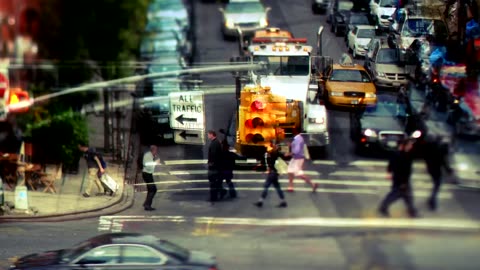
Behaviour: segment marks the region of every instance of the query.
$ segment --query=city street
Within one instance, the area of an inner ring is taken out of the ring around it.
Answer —
[[[378,205],[389,189],[391,181],[387,179],[385,159],[355,155],[349,133],[349,113],[345,111],[328,111],[330,142],[325,158],[306,161],[305,172],[320,186],[315,194],[301,179],[295,180],[295,192],[286,194],[287,208],[277,208],[278,196],[272,187],[262,209],[252,205],[259,198],[266,174],[249,169],[235,170],[234,179],[239,195],[234,199],[228,198],[212,205],[208,201],[208,184],[206,166],[207,145],[167,145],[159,147],[159,153],[165,164],[157,167],[154,176],[158,189],[153,205],[157,211],[145,212],[142,206],[146,193],[143,184],[138,184],[134,207],[116,215],[72,222],[0,224],[0,269],[8,267],[8,259],[34,252],[64,248],[97,234],[109,232],[138,232],[152,234],[192,249],[205,250],[216,255],[220,269],[242,270],[259,269],[271,270],[316,269],[475,269],[480,268],[480,210],[480,190],[453,184],[453,179],[446,177],[439,196],[439,209],[435,212],[429,211],[426,204],[432,186],[430,178],[422,161],[416,161],[412,178],[415,199],[420,215],[419,219],[409,219],[402,200],[391,207],[391,218],[380,218],[377,213]],[[320,25],[325,25],[323,52],[337,61],[346,50],[342,37],[332,35],[323,15],[313,15],[308,1],[279,0],[264,0],[265,6],[271,6],[270,25],[290,30],[297,37],[305,37],[313,47],[316,42],[316,34]],[[221,14],[218,10],[221,4],[196,2],[196,20],[197,54],[193,66],[228,64],[230,57],[238,54],[238,44],[233,41],[224,41],[220,32]],[[226,128],[236,105],[234,79],[230,73],[201,75],[203,82],[200,90],[204,91],[206,124],[205,130]],[[480,140],[458,139],[455,148],[454,166],[466,183],[479,183],[478,165],[480,161]],[[281,185],[286,189],[287,177],[281,175]],[[362,65],[364,60],[355,60]]]

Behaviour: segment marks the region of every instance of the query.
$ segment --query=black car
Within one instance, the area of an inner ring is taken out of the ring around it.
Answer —
[[[376,105],[362,108],[355,111],[350,114],[350,135],[356,146],[357,152],[362,152],[367,149],[386,151],[396,150],[398,141],[411,136],[418,136],[422,132],[416,129],[419,127],[418,121],[412,115],[412,109],[407,96],[398,96],[400,97],[383,98],[383,100],[378,100]]]
[[[326,11],[329,5],[331,0],[311,0],[311,7],[314,14],[324,14]]]
[[[69,249],[56,250],[47,252],[28,255],[20,258],[12,265],[10,269],[97,269],[180,269],[203,270],[212,270],[217,269],[217,263],[215,257],[208,253],[197,251],[191,251],[164,240],[159,239],[155,236],[136,233],[110,233],[97,236],[87,240]]]
[[[349,31],[353,29],[356,25],[373,25],[371,21],[370,17],[367,13],[363,12],[351,12],[348,18],[346,29],[344,32],[344,39],[346,43],[347,41],[347,36]]]
[[[330,27],[331,32],[335,33],[336,36],[341,36],[346,30],[348,19],[353,7],[353,2],[349,0],[333,0],[331,12],[329,20],[331,24],[331,29]]]

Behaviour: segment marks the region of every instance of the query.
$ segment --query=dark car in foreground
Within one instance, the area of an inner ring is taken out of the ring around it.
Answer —
[[[417,131],[418,123],[411,118],[411,107],[408,101],[397,98],[392,98],[392,100],[380,100],[374,105],[364,107],[350,113],[350,132],[351,138],[354,142],[358,152],[363,152],[368,149],[375,151],[390,151],[396,149],[399,140],[407,138]],[[422,134],[417,132],[416,134]]]
[[[52,251],[28,255],[20,258],[12,265],[10,269],[101,269],[130,269],[128,270],[141,269],[145,270],[152,269],[180,269],[203,270],[213,270],[217,269],[215,257],[208,253],[197,251],[191,251],[164,240],[159,239],[155,236],[136,233],[110,233],[97,236],[87,240],[79,244],[72,248]]]

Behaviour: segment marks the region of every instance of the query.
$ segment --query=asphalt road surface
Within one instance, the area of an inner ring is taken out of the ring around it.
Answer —
[[[329,111],[330,134],[332,142],[326,158],[307,162],[305,171],[320,186],[315,194],[301,180],[295,180],[295,193],[287,193],[288,208],[280,209],[275,207],[279,200],[272,189],[263,208],[258,209],[251,204],[259,198],[265,174],[251,170],[235,170],[235,181],[239,194],[239,198],[226,200],[212,205],[206,201],[208,194],[205,160],[205,146],[177,145],[162,147],[160,152],[166,165],[157,168],[155,175],[159,192],[154,201],[155,212],[144,212],[141,206],[146,195],[139,184],[134,207],[117,215],[72,222],[56,223],[0,224],[0,267],[7,267],[9,257],[24,255],[33,252],[67,247],[91,236],[106,232],[132,231],[153,234],[193,249],[205,250],[216,254],[222,269],[242,270],[255,269],[478,269],[480,265],[480,212],[478,208],[480,197],[478,190],[451,184],[447,178],[439,197],[440,209],[430,213],[425,204],[432,186],[421,162],[416,162],[413,175],[415,202],[422,216],[417,219],[408,219],[401,201],[391,207],[392,219],[378,218],[375,210],[390,185],[385,173],[386,160],[355,155],[348,134],[348,112]],[[220,31],[219,4],[203,4],[197,1],[197,29],[198,45],[197,64],[226,62],[238,49],[237,43],[223,41]],[[271,8],[270,25],[289,29],[298,37],[306,37],[314,46],[316,31],[321,24],[328,26],[323,15],[312,15],[308,1],[280,0],[264,1]],[[206,113],[206,129],[225,128],[234,109],[234,88],[231,73],[203,75]],[[455,168],[464,170],[462,176],[474,183],[479,178],[474,166],[478,163],[479,141],[458,140]],[[342,39],[332,35],[327,30],[325,52],[336,60],[346,49]],[[285,188],[286,181],[283,175],[281,182]],[[216,91],[222,94],[210,94]]]

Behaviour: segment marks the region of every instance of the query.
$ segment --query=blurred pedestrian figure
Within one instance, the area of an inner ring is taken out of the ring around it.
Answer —
[[[294,136],[293,140],[290,145],[290,153],[291,159],[288,166],[288,172],[289,184],[288,191],[293,193],[294,189],[293,181],[296,176],[302,179],[312,187],[312,191],[315,192],[319,184],[314,184],[309,177],[304,174],[303,167],[304,162],[306,153],[305,152],[305,143],[303,138],[301,135],[299,130],[296,127],[293,132],[295,136]]]
[[[380,214],[384,216],[389,216],[389,212],[388,210],[389,206],[397,200],[402,198],[407,206],[408,212],[411,217],[417,217],[417,211],[414,206],[413,200],[413,196],[410,181],[412,170],[413,156],[411,152],[414,144],[413,140],[405,140],[399,142],[398,149],[391,157],[388,164],[387,170],[391,175],[392,184],[390,192],[389,192],[381,203],[379,210]]]
[[[209,130],[207,135],[210,141],[208,152],[208,178],[210,186],[210,196],[209,201],[213,203],[213,202],[217,201],[222,198],[225,194],[222,187],[222,178],[221,173],[223,152],[221,144],[217,138],[216,132],[212,130]]]
[[[80,151],[84,153],[84,157],[86,161],[88,170],[88,183],[85,191],[82,195],[85,197],[90,197],[92,188],[93,188],[94,183],[97,187],[98,191],[97,195],[103,195],[105,192],[104,188],[100,180],[100,177],[105,171],[100,161],[99,155],[94,148],[90,147],[83,143],[78,145]]]
[[[153,199],[157,191],[157,188],[153,178],[153,174],[155,170],[156,165],[160,164],[160,160],[158,156],[158,149],[156,145],[151,145],[148,150],[143,156],[143,165],[142,176],[147,188],[147,193],[146,198],[143,205],[145,211],[151,211],[156,210],[152,206]]]
[[[426,164],[427,170],[431,177],[433,184],[431,195],[427,202],[429,209],[433,211],[437,209],[437,196],[441,186],[442,182],[442,174],[443,168],[450,176],[453,172],[453,169],[451,168],[448,160],[449,152],[448,144],[441,142],[441,138],[435,137],[430,140],[425,142],[422,149],[424,154],[424,159]]]
[[[222,154],[221,177],[221,181],[220,186],[221,190],[220,197],[223,197],[226,191],[223,187],[223,181],[224,179],[228,187],[228,193],[231,198],[237,198],[237,193],[234,184],[232,181],[233,177],[233,171],[235,167],[236,161],[238,157],[236,154],[230,151],[230,146],[228,143],[224,130],[218,131],[225,136],[221,142],[222,148]]]
[[[279,172],[275,166],[276,162],[279,157],[284,158],[284,154],[280,152],[279,147],[274,139],[270,144],[265,155],[266,162],[266,166],[267,174],[264,185],[264,189],[258,201],[254,205],[258,207],[263,207],[263,202],[267,197],[269,186],[273,185],[276,190],[279,197],[281,201],[277,207],[283,208],[288,206],[285,200],[284,194],[281,188],[279,181]]]

